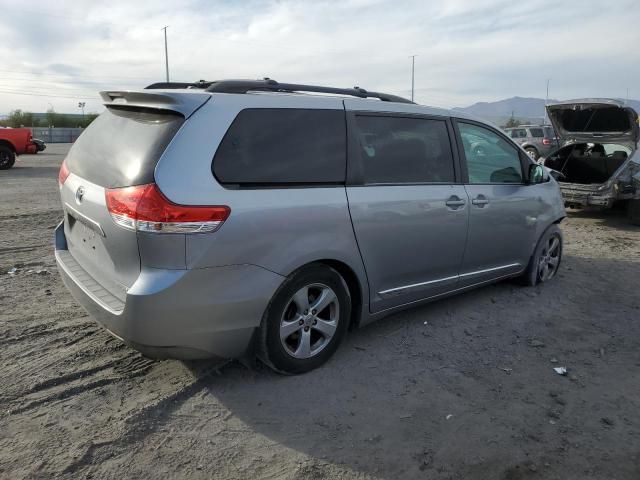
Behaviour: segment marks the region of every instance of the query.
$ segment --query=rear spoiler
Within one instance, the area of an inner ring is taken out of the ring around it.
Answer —
[[[210,94],[202,93],[154,92],[154,93],[134,91],[102,91],[100,94],[104,102],[104,106],[122,106],[148,108],[177,112],[187,118],[211,98]]]

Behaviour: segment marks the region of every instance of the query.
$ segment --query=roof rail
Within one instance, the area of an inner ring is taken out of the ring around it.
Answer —
[[[193,83],[165,82],[155,83],[146,87],[148,89],[173,89],[196,88],[204,89],[208,92],[223,93],[230,93],[243,94],[252,91],[293,92],[302,92],[323,93],[352,96],[360,98],[377,98],[382,101],[402,103],[415,103],[405,98],[388,94],[376,92],[371,92],[359,87],[349,88],[340,88],[298,84],[281,83],[269,78],[265,78],[261,80],[224,80],[207,82],[203,80]]]
[[[144,89],[180,89],[199,88],[204,89],[208,87],[213,82],[208,82],[204,80],[200,80],[196,82],[159,82],[149,85]]]

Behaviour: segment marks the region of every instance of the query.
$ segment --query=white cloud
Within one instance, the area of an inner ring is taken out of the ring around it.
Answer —
[[[285,81],[361,87],[410,96],[410,54],[416,54],[416,99],[421,103],[447,107],[514,96],[543,96],[547,78],[551,78],[551,94],[556,98],[591,96],[624,96],[628,87],[632,96],[640,97],[634,82],[640,72],[640,55],[635,47],[640,13],[635,0],[610,1],[605,8],[596,0],[551,1],[449,0],[445,2],[376,0],[316,1],[198,1],[180,2],[166,0],[131,2],[113,0],[107,3],[23,1],[0,1],[0,59],[0,114],[15,108],[44,112],[51,104],[59,111],[77,111],[77,101],[87,101],[87,110],[100,110],[97,90],[137,88],[164,78],[164,48],[161,27],[168,24],[170,65],[173,80],[270,77]]]

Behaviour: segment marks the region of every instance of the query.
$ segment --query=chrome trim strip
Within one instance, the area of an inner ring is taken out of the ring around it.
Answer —
[[[400,310],[405,307],[416,304],[423,304],[439,298],[451,296],[459,292],[467,291],[479,286],[492,283],[504,279],[512,277],[515,274],[507,274],[461,287],[457,288],[453,290],[437,294],[398,305],[381,310],[372,314],[372,317],[378,317],[381,315],[385,315],[389,312]]]
[[[480,270],[434,280],[398,287],[378,292],[378,295],[382,296],[394,293],[400,291],[409,289],[447,281],[470,276],[501,270],[514,267],[518,267],[522,266],[518,263],[514,263],[507,265]]]
[[[383,295],[392,293],[401,290],[403,290],[423,286],[436,283],[457,279],[459,275],[452,276],[443,278],[430,281],[413,284],[394,288],[378,292],[379,295]]]
[[[510,264],[506,265],[482,270],[460,274],[459,277],[464,277],[471,276],[479,274],[486,273],[499,270],[515,267],[519,267],[522,266],[518,263],[513,263],[515,264]]]
[[[105,237],[105,234],[100,224],[97,222],[89,218],[75,209],[65,202],[64,208],[67,213],[75,219],[84,225],[88,228],[94,231],[103,237]]]

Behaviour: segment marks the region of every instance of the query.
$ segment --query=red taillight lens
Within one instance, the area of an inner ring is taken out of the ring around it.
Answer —
[[[61,165],[58,176],[58,179],[59,187],[62,187],[66,180],[70,174],[70,172],[66,164],[66,160],[64,160]]]
[[[112,189],[107,189],[105,194],[107,207],[112,217],[117,224],[128,229],[146,232],[163,233],[195,233],[212,232],[218,229],[230,214],[230,208],[226,206],[194,206],[178,205],[171,202],[164,196],[155,183],[137,186]]]
[[[552,143],[551,139],[547,138],[543,138],[542,143],[543,145],[547,146],[552,144]]]

